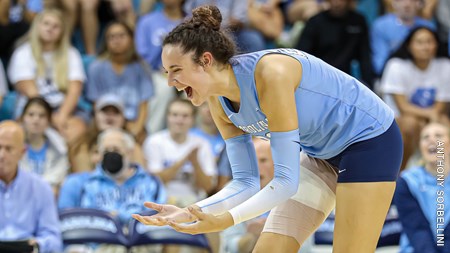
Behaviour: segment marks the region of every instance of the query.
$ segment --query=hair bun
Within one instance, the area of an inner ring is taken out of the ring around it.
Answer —
[[[210,5],[204,5],[206,6],[201,6],[194,9],[192,12],[193,15],[192,20],[195,23],[201,23],[214,30],[220,30],[220,28],[222,20],[222,16],[219,10],[216,6]]]

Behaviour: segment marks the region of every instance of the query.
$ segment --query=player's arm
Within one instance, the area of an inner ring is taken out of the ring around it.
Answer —
[[[217,97],[213,97],[208,100],[208,104],[213,118],[221,134],[225,140],[228,155],[232,172],[233,180],[219,192],[208,198],[195,204],[200,207],[203,212],[214,214],[222,214],[246,200],[260,190],[259,181],[259,171],[257,165],[256,154],[249,134],[245,134],[230,121],[226,115]]]
[[[301,80],[302,72],[301,64],[293,58],[288,56],[276,54],[270,54],[263,57],[257,65],[255,73],[256,85],[261,109],[267,117],[270,131],[271,131],[271,149],[274,162],[274,178],[266,187],[238,206],[229,211],[232,216],[235,224],[254,218],[268,211],[277,205],[285,201],[291,197],[297,192],[299,180],[300,154],[300,145],[298,125],[297,111],[294,92]]]

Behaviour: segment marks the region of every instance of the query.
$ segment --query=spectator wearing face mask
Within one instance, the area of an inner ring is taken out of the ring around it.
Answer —
[[[131,218],[131,214],[144,211],[143,202],[148,201],[164,203],[166,199],[165,191],[161,183],[158,178],[144,171],[142,167],[131,162],[132,154],[135,144],[133,137],[122,129],[107,129],[99,135],[97,144],[102,158],[93,172],[73,174],[67,178],[61,189],[59,199],[59,209],[72,208],[88,208],[106,211],[118,216],[124,224],[128,223]]]

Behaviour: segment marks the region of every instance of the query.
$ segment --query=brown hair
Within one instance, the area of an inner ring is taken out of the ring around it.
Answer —
[[[24,117],[28,110],[30,106],[35,105],[35,104],[41,106],[45,111],[47,120],[50,122],[51,122],[52,112],[53,110],[49,104],[44,98],[40,97],[31,97],[27,102],[23,110],[20,118],[23,120]]]
[[[163,42],[163,46],[168,44],[175,45],[179,45],[183,48],[183,53],[194,52],[193,61],[201,65],[200,57],[205,52],[210,52],[218,63],[223,64],[228,63],[231,57],[235,55],[236,51],[236,45],[229,35],[227,31],[221,29],[222,16],[219,10],[216,6],[207,5],[196,8],[192,11],[193,16],[173,29],[165,38]]]

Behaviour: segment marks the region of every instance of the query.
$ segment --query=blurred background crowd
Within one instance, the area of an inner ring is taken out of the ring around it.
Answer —
[[[395,247],[395,252],[450,253],[450,195],[445,201],[446,219],[441,233],[446,235],[446,247],[436,247],[436,178],[443,174],[446,191],[450,193],[449,161],[442,158],[444,173],[436,169],[440,152],[450,155],[449,129],[450,75],[450,0],[124,0],[0,0],[0,241],[26,241],[43,252],[125,252],[126,249],[105,244],[70,245],[64,243],[58,214],[67,209],[81,208],[102,210],[127,227],[132,214],[146,211],[143,202],[148,201],[186,206],[217,192],[232,178],[222,139],[205,104],[195,109],[182,93],[167,85],[167,78],[161,62],[161,44],[165,35],[191,13],[192,8],[207,4],[217,5],[223,16],[223,27],[229,31],[237,44],[240,53],[283,47],[296,48],[312,54],[341,70],[357,78],[382,98],[394,111],[403,135],[405,149],[401,175],[390,214],[398,221],[397,239],[390,245]],[[250,252],[263,227],[266,215],[221,233],[206,235],[213,252]],[[255,140],[262,185],[274,176],[269,143]],[[196,252],[193,248],[167,245],[140,249],[144,252]],[[300,252],[316,252],[312,235],[311,245],[305,245]],[[438,141],[443,141],[442,150],[436,147]]]

